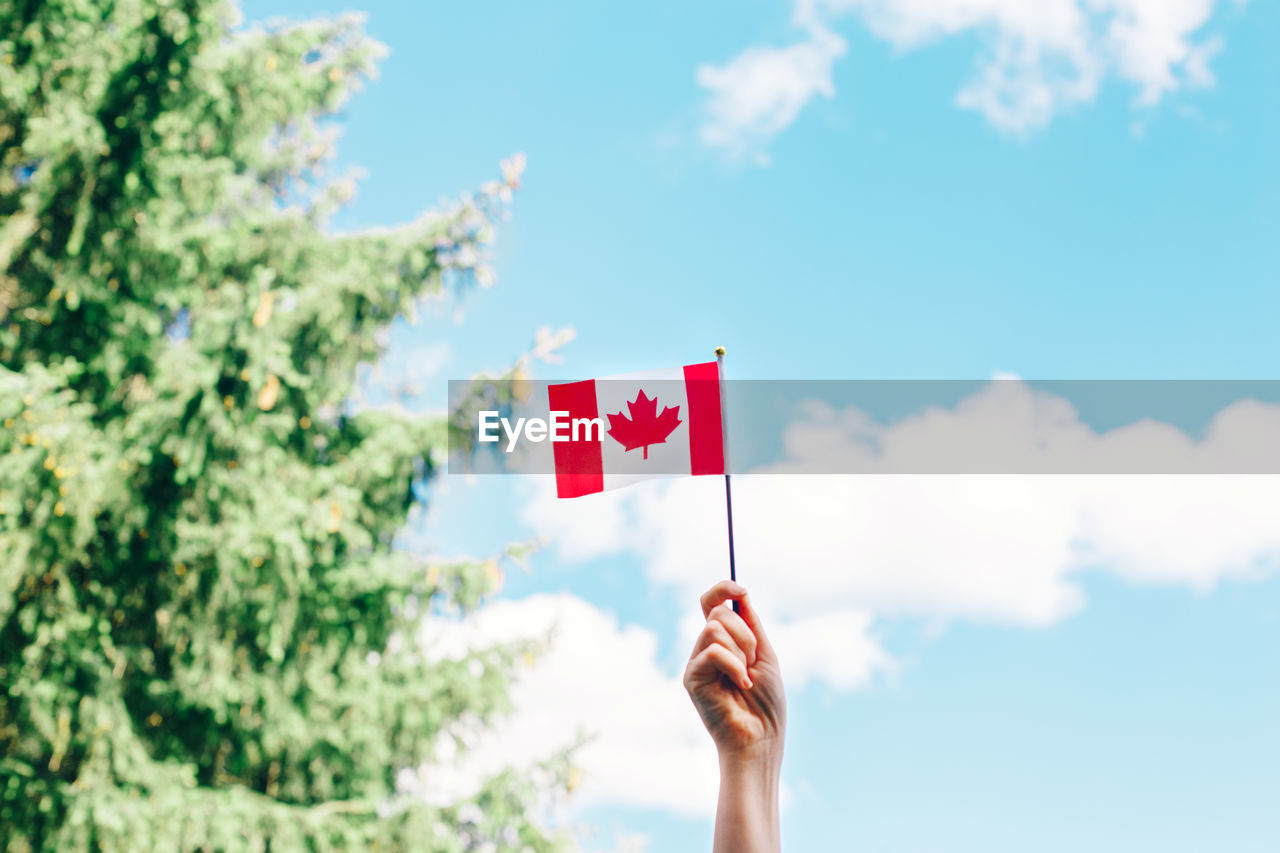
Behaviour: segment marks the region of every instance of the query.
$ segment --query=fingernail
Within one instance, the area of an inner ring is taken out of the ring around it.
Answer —
[[[745,678],[744,689],[750,689],[753,685],[753,684],[749,676]]]

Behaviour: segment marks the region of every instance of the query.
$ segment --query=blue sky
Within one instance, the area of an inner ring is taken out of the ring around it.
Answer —
[[[394,224],[497,175],[498,160],[523,150],[530,166],[493,252],[499,285],[466,295],[461,325],[446,310],[423,324],[395,329],[390,361],[429,360],[443,401],[444,379],[510,363],[543,325],[575,328],[577,337],[541,375],[574,379],[703,360],[717,344],[729,346],[731,376],[747,378],[978,378],[1005,371],[1032,378],[1270,378],[1278,361],[1280,185],[1280,63],[1273,48],[1280,15],[1276,2],[1114,0],[1080,27],[1047,23],[1014,0],[661,4],[252,1],[242,3],[248,20],[365,10],[368,30],[392,49],[377,79],[346,108],[339,160],[368,172],[339,227]],[[1190,568],[1175,560],[1187,507],[1136,520],[1137,543],[1110,540],[1093,564],[1056,564],[1033,583],[1005,570],[970,580],[1015,590],[933,595],[929,572],[896,598],[851,592],[842,606],[871,620],[861,634],[893,662],[841,679],[823,667],[791,690],[785,843],[794,850],[1269,850],[1280,833],[1280,666],[1273,651],[1280,639],[1280,550],[1257,530],[1231,541],[1220,523],[1202,537],[1221,545]],[[484,553],[539,531],[550,539],[527,573],[509,572],[504,599],[563,593],[656,638],[651,676],[679,672],[691,589],[710,584],[721,569],[682,581],[640,546],[593,548],[575,540],[605,504],[562,506],[552,524],[533,486],[500,480],[450,483],[415,536],[425,548]],[[707,850],[709,819],[601,796],[576,807],[572,817],[606,829],[598,849],[643,834],[651,851]],[[642,489],[616,506],[640,516],[684,493]],[[783,571],[745,557],[748,586]],[[1215,569],[1212,556],[1245,553],[1251,567]],[[779,611],[779,624],[803,624],[799,599]],[[1255,492],[1238,492],[1239,514],[1257,513]],[[656,541],[686,542],[692,534],[665,528]],[[1087,4],[1057,0],[1042,7],[1077,12]]]

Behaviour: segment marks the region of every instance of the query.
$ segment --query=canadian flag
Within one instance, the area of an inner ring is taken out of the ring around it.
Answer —
[[[571,421],[596,420],[601,428],[576,430],[570,440],[554,442],[553,450],[558,497],[569,498],[595,493],[659,476],[698,475],[724,475],[725,461],[720,373],[716,361],[663,370],[547,386],[551,412],[564,412]]]

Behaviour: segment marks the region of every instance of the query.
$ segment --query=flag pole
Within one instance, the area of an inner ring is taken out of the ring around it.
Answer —
[[[730,580],[736,582],[736,567],[734,543],[729,444],[728,436],[724,359],[727,350],[722,346],[715,349],[717,360],[722,428],[722,440],[725,482]],[[735,612],[739,611],[738,601],[734,601],[732,605]]]

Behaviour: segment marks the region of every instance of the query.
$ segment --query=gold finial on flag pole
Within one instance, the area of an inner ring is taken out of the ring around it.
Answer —
[[[722,346],[715,348],[715,355],[718,357],[722,357],[726,355],[726,349]]]

